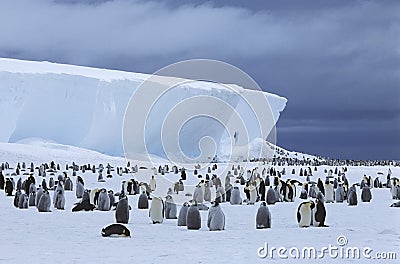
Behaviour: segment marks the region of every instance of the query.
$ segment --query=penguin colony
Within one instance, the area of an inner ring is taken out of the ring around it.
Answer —
[[[198,230],[202,228],[201,211],[208,210],[207,227],[210,231],[225,231],[225,216],[222,206],[225,202],[231,206],[252,205],[259,204],[255,213],[256,229],[272,228],[272,215],[269,207],[277,203],[298,202],[296,216],[299,227],[326,227],[327,213],[325,203],[342,203],[347,202],[348,206],[357,206],[358,202],[368,203],[373,201],[373,188],[388,188],[393,200],[400,200],[400,180],[392,175],[390,168],[386,175],[374,178],[365,174],[359,182],[351,185],[346,177],[347,166],[365,166],[382,165],[381,162],[348,161],[344,162],[330,160],[326,162],[337,167],[333,170],[325,170],[325,179],[315,179],[313,175],[323,163],[317,160],[312,161],[275,158],[268,166],[246,170],[242,165],[233,166],[224,177],[216,174],[217,164],[208,167],[204,178],[200,173],[201,165],[196,165],[193,171],[166,165],[151,169],[152,175],[148,182],[139,182],[134,178],[121,180],[121,190],[108,190],[101,187],[102,183],[115,176],[132,175],[145,167],[132,166],[128,161],[127,167],[114,167],[109,164],[96,166],[91,164],[79,165],[74,163],[65,166],[65,170],[61,170],[60,165],[53,162],[38,165],[19,163],[13,169],[7,162],[0,165],[0,188],[8,196],[13,197],[14,207],[21,209],[35,208],[40,212],[51,212],[52,207],[56,210],[64,210],[66,205],[65,192],[74,192],[78,201],[73,205],[72,212],[100,210],[98,211],[115,211],[115,223],[103,228],[100,234],[105,237],[117,235],[131,237],[131,232],[124,224],[129,224],[131,208],[128,201],[128,195],[139,195],[137,209],[148,210],[150,222],[154,224],[162,224],[165,219],[177,219],[177,226],[184,226],[189,230]],[[170,173],[180,174],[180,179],[167,190],[165,198],[152,195],[157,188],[157,175],[165,175]],[[185,191],[184,182],[188,177],[196,177],[199,181],[192,194],[187,192],[188,201],[177,207],[173,196]],[[98,188],[86,189],[83,175],[87,172],[97,174]],[[290,174],[302,177],[303,181],[288,178],[285,169],[279,171],[274,167],[284,165],[301,166],[300,170],[293,168]],[[394,202],[390,207],[400,207],[400,202]],[[396,167],[400,164],[388,164]]]

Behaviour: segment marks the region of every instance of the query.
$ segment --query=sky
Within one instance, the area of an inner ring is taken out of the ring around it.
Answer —
[[[236,66],[248,73],[264,90],[288,98],[288,103],[278,122],[277,129],[277,144],[284,148],[332,158],[349,159],[400,159],[400,1],[303,0],[200,1],[169,0],[165,1],[101,0],[1,0],[0,5],[0,57],[54,62],[149,73],[175,62],[183,60],[202,58],[220,60]]]

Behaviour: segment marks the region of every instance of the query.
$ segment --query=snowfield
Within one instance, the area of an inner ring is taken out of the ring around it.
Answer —
[[[274,257],[260,258],[257,252],[267,242],[269,247],[299,247],[315,247],[320,254],[321,247],[337,246],[337,237],[341,235],[346,236],[348,243],[345,247],[371,247],[373,257],[376,252],[396,252],[399,259],[400,233],[400,209],[389,207],[395,201],[391,198],[389,189],[372,189],[373,197],[371,203],[362,203],[360,199],[361,191],[357,188],[359,204],[354,207],[347,206],[347,202],[326,204],[327,213],[326,228],[299,228],[296,219],[297,206],[302,200],[298,198],[300,186],[294,203],[284,202],[268,206],[272,216],[272,229],[255,230],[255,216],[260,203],[253,205],[239,205],[233,206],[228,203],[221,204],[226,218],[225,231],[211,232],[207,229],[207,211],[201,211],[202,227],[199,231],[190,231],[183,227],[177,227],[177,220],[164,220],[163,224],[152,224],[148,215],[148,210],[137,210],[137,196],[128,195],[129,203],[132,208],[127,226],[132,233],[132,238],[103,238],[100,233],[102,228],[115,222],[115,211],[71,212],[74,203],[79,201],[75,195],[75,191],[66,191],[66,210],[58,210],[52,207],[50,213],[39,213],[34,206],[27,209],[18,209],[13,206],[13,197],[6,197],[4,191],[0,191],[0,218],[2,222],[2,238],[0,259],[2,263],[20,263],[28,261],[34,263],[162,263],[262,263],[273,262],[294,263],[298,261],[309,263],[310,259],[280,259],[275,253]],[[13,170],[3,171],[5,175],[14,171],[17,162],[34,162],[36,167],[39,163],[54,161],[62,166],[53,178],[65,171],[65,163],[89,164],[109,163],[113,166],[126,166],[126,159],[109,156],[89,150],[46,142],[31,141],[27,144],[0,143],[0,162],[9,162]],[[113,177],[104,183],[97,182],[97,174],[78,172],[85,179],[85,189],[104,188],[120,191],[122,180],[133,178],[131,174],[117,175],[113,171]],[[360,181],[365,173],[375,178],[382,171],[381,180],[385,178],[389,167],[375,166],[377,167],[348,167],[347,177],[351,184]],[[156,175],[157,187],[155,195],[165,197],[167,188],[180,177],[172,172],[164,176]],[[188,178],[185,184],[185,192],[173,195],[178,204],[189,199],[183,195],[190,192],[199,179],[188,169]],[[147,167],[132,175],[136,180],[148,182],[152,174],[151,167],[156,164],[131,163]],[[282,179],[293,178],[305,182],[305,177],[297,176],[300,167],[285,167],[288,172]],[[310,180],[324,179],[326,166],[320,166]],[[376,260],[364,259],[351,259],[346,261],[357,263],[375,263]],[[400,167],[391,167],[392,175],[399,177]],[[323,263],[337,262],[326,254]],[[248,167],[254,166],[267,167],[267,165],[252,163]],[[220,176],[223,184],[225,176],[218,171],[214,172]],[[72,172],[68,170],[68,174],[72,179],[75,187],[75,177],[71,176]],[[386,260],[385,263],[397,263],[398,260]],[[36,175],[37,186],[42,178]],[[291,174],[292,168],[296,168],[296,175]],[[163,160],[159,159],[159,164],[166,164]],[[206,174],[206,168],[199,173]],[[274,167],[280,171],[283,167]],[[47,182],[51,175],[46,175]],[[242,199],[246,196],[241,191]]]

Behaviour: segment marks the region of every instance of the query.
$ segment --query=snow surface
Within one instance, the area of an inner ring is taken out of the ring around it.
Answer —
[[[177,220],[164,220],[164,224],[156,225],[151,224],[147,210],[137,210],[137,196],[129,196],[129,202],[132,208],[129,222],[126,226],[131,230],[132,238],[102,238],[100,232],[101,228],[115,222],[114,211],[104,212],[99,211],[71,213],[71,209],[77,200],[74,192],[66,192],[67,203],[64,211],[51,208],[51,213],[38,213],[34,207],[24,210],[16,209],[13,205],[13,197],[7,197],[0,191],[0,217],[3,226],[0,258],[2,263],[20,263],[28,261],[34,263],[56,262],[61,263],[244,263],[259,263],[274,262],[294,263],[298,260],[263,259],[258,258],[257,251],[266,242],[271,246],[300,247],[313,246],[318,249],[330,244],[337,245],[336,239],[340,234],[347,237],[349,246],[370,247],[376,252],[381,251],[397,252],[399,258],[400,234],[400,209],[388,207],[393,203],[388,189],[372,189],[373,198],[371,203],[360,203],[360,189],[357,189],[359,204],[355,207],[335,203],[327,204],[327,228],[299,228],[296,219],[296,209],[301,200],[297,197],[294,203],[280,203],[268,206],[272,216],[272,229],[262,230],[255,230],[255,217],[259,204],[235,206],[225,203],[221,205],[226,217],[226,230],[219,232],[209,232],[206,227],[207,211],[201,211],[202,227],[199,231],[189,231],[184,227],[177,227]],[[49,162],[53,160],[61,164],[61,172],[67,163],[90,164],[109,163],[114,166],[125,166],[127,160],[79,148],[31,139],[24,144],[0,143],[0,162],[8,161],[14,169],[17,162]],[[132,178],[129,174],[121,176],[114,175],[104,183],[97,183],[97,174],[88,173],[78,173],[85,179],[85,188],[104,188],[120,191],[121,180]],[[389,167],[350,167],[346,175],[350,183],[359,182],[364,174],[368,174],[375,178],[378,172],[387,173]],[[164,197],[171,182],[178,179],[177,175],[170,173],[164,177],[156,175],[157,185],[156,195]],[[150,167],[154,164],[132,163],[149,168],[140,170],[133,176],[140,181],[149,181],[152,174]],[[283,179],[290,177],[305,181],[304,177],[298,177],[299,167],[285,167],[288,174]],[[319,177],[325,177],[324,170],[328,166],[321,166],[311,179],[315,180]],[[185,192],[174,196],[175,201],[189,200],[183,193],[190,192],[188,187]],[[188,176],[187,184],[194,184],[199,180],[190,172]],[[347,260],[354,263],[375,263],[377,260]],[[392,167],[393,176],[400,176],[400,168]],[[332,263],[338,261],[325,257],[323,263]],[[261,169],[266,165],[252,163],[248,166],[257,166]],[[296,176],[290,173],[292,168],[296,169]],[[384,263],[397,263],[396,260],[388,260]],[[220,175],[223,183],[226,175]],[[300,262],[314,262],[307,259]],[[159,158],[160,165],[165,162]],[[37,182],[42,180],[37,176]]]
[[[0,85],[1,89],[0,108],[0,118],[1,122],[0,141],[13,143],[32,137],[55,141],[59,143],[81,147],[116,156],[123,156],[122,131],[124,116],[129,100],[142,82],[148,79],[151,75],[44,62],[39,62],[0,58]],[[220,84],[201,81],[191,81],[174,88],[162,97],[154,107],[150,115],[146,132],[146,141],[150,142],[148,148],[149,153],[159,156],[165,156],[159,144],[160,138],[159,132],[163,119],[171,109],[186,99],[198,96],[207,96],[221,100],[243,114],[243,119],[249,132],[254,125],[255,121],[241,97],[245,94],[259,98],[266,98],[271,107],[274,123],[278,120],[280,113],[284,108],[287,100],[282,97],[264,92],[257,92],[236,86],[234,91]],[[198,156],[198,147],[193,148],[193,142],[197,142],[197,138],[206,135],[212,137],[218,147],[226,133],[224,127],[216,122],[210,122],[201,118],[197,123],[182,130],[180,141],[182,148],[186,150],[188,156]],[[158,77],[159,82],[169,82],[178,78]],[[200,113],[208,109],[210,105],[205,104],[198,109]],[[136,117],[147,117],[147,111],[136,113]],[[148,90],[146,94],[149,98],[154,91]],[[139,122],[134,124],[139,128],[145,126]],[[255,133],[250,139],[257,138]],[[143,152],[136,150],[139,154]]]

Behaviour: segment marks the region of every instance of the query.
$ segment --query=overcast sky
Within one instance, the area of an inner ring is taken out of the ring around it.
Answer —
[[[349,159],[400,159],[400,1],[362,1],[338,0],[324,1],[319,0],[301,1],[276,0],[230,1],[186,1],[180,0],[158,1],[42,0],[0,0],[0,57],[47,61],[151,73],[166,65],[185,59],[204,58],[221,60],[239,67],[252,76],[265,91],[276,93],[288,99],[288,104],[278,123],[278,145],[289,149],[336,158]]]

